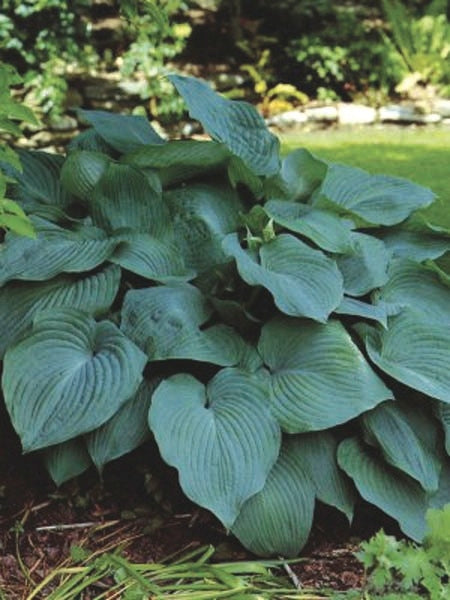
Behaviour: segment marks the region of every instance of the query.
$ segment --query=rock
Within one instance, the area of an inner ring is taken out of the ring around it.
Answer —
[[[135,81],[131,80],[126,80],[118,83],[118,88],[125,94],[131,96],[142,97],[144,96],[148,86],[148,82],[144,80]]]
[[[242,87],[245,83],[245,78],[241,74],[231,73],[220,73],[214,76],[213,81],[217,90],[220,91],[224,91],[229,90],[234,88],[238,88]]]
[[[324,106],[320,107],[316,107],[306,108],[304,112],[308,120],[315,121],[321,121],[332,122],[337,121],[338,117],[338,109],[334,106]]]
[[[450,99],[438,98],[432,102],[432,108],[433,112],[438,114],[444,118],[450,118]]]
[[[377,116],[377,112],[375,108],[370,107],[363,105],[348,103],[342,103],[338,105],[338,120],[340,124],[345,125],[370,124],[375,123]]]
[[[424,114],[417,111],[417,110],[414,106],[392,105],[379,108],[379,119],[383,122],[415,123],[420,124],[430,124],[439,122],[442,118],[440,114],[434,113]]]
[[[275,126],[281,129],[287,129],[295,127],[303,124],[307,122],[308,118],[305,113],[299,110],[290,110],[273,116],[267,119],[267,124],[270,125]]]
[[[71,131],[77,129],[78,123],[75,118],[68,115],[61,115],[59,116],[55,116],[50,118],[49,123],[50,129],[54,131]]]

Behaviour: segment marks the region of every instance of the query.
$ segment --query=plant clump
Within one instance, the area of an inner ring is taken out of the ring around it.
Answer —
[[[143,117],[83,111],[91,126],[71,143],[66,156],[21,151],[22,173],[16,172],[11,196],[29,217],[37,235],[33,240],[9,231],[1,248],[0,299],[2,386],[6,408],[26,452],[40,452],[57,485],[95,465],[98,470],[154,435],[163,460],[178,470],[181,487],[190,499],[211,511],[248,549],[260,555],[296,556],[308,539],[316,500],[332,505],[351,521],[359,496],[397,520],[404,533],[418,542],[426,535],[425,511],[450,503],[450,361],[449,276],[438,264],[450,248],[450,231],[410,215],[434,202],[433,192],[404,179],[370,174],[356,168],[325,162],[301,148],[280,159],[279,143],[252,106],[222,98],[201,80],[172,74],[170,79],[211,140],[162,140]]]

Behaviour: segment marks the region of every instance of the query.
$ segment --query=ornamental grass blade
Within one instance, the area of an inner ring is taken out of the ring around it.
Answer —
[[[149,414],[149,423],[165,461],[178,469],[182,488],[187,496],[198,504],[212,511],[227,528],[231,527],[247,499],[262,489],[268,474],[276,460],[280,449],[281,435],[279,427],[271,413],[268,397],[263,381],[256,375],[251,375],[237,369],[224,369],[217,374],[206,387],[190,375],[178,374],[164,381],[155,392]]]
[[[383,401],[392,397],[392,393],[373,371],[341,323],[331,320],[325,326],[305,320],[277,317],[263,327],[258,346],[259,351],[270,372],[270,385],[273,411],[285,432],[299,433],[326,429],[348,421]]]
[[[35,316],[31,333],[16,345],[8,349],[5,355],[2,382],[5,401],[12,423],[20,438],[25,452],[58,444],[99,427],[116,413],[126,400],[134,394],[142,378],[141,374],[147,361],[146,356],[110,321],[95,322],[92,317],[78,310],[67,308],[60,308],[42,312]]]
[[[260,556],[273,556],[296,557],[307,541],[312,524],[315,500],[315,488],[304,467],[301,449],[298,445],[296,438],[285,438],[277,461],[272,468],[261,491],[248,499],[245,503],[232,527],[232,531],[245,547]]]

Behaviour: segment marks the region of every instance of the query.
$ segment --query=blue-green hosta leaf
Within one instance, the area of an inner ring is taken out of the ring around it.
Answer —
[[[351,482],[342,470],[337,465],[337,451],[338,443],[335,437],[328,431],[300,434],[293,437],[299,461],[313,484],[317,498],[321,501],[335,507],[346,515],[347,519],[352,522],[356,497],[354,488]]]
[[[149,415],[149,423],[165,461],[179,470],[181,486],[188,497],[200,505],[212,511],[227,528],[231,527],[247,499],[262,489],[269,473],[278,456],[281,442],[280,429],[271,413],[267,393],[261,380],[255,375],[251,375],[237,369],[224,369],[218,373],[206,387],[190,375],[176,375],[163,382],[154,393]]]
[[[395,256],[421,262],[428,259],[437,259],[450,250],[450,237],[446,236],[429,235],[417,232],[393,229],[383,233],[379,236],[383,241],[390,252]]]
[[[187,269],[184,262],[184,258],[173,242],[171,243],[163,241],[144,233],[132,233],[119,236],[120,242],[109,261],[118,264],[122,267],[145,278],[163,283],[186,281],[194,278],[196,274],[192,269]]]
[[[367,501],[373,504],[390,516],[397,520],[403,532],[416,541],[422,541],[426,528],[425,517],[428,501],[427,496],[418,483],[398,470],[379,459],[357,438],[350,438],[343,441],[338,447],[338,462],[340,466],[353,480],[361,496]]]
[[[2,382],[5,401],[12,423],[21,439],[23,449],[27,452],[63,442],[101,426],[134,394],[142,378],[141,373],[147,361],[146,356],[110,321],[95,322],[92,317],[78,310],[67,308],[41,312],[35,316],[31,333],[16,345],[8,349],[4,358],[4,368]]]
[[[271,200],[264,205],[264,209],[269,216],[277,223],[289,230],[297,233],[311,240],[321,248],[328,251],[338,253],[346,253],[352,251],[352,242],[350,228],[349,224],[335,214],[328,211],[318,209],[308,205],[280,200]]]
[[[450,371],[448,367],[450,363],[450,323],[443,322],[439,324],[430,320],[422,314],[405,308],[400,314],[389,319],[387,331],[368,327],[363,332],[366,348],[370,358],[378,367],[397,380],[434,398],[450,403]]]
[[[450,458],[447,458],[442,465],[441,475],[440,480],[439,487],[436,493],[432,495],[429,499],[429,508],[442,509],[450,503]]]
[[[373,296],[376,303],[384,303],[388,305],[401,305],[420,313],[430,322],[450,324],[450,287],[441,281],[438,275],[432,268],[404,259],[400,259],[392,262],[389,268],[389,281]]]
[[[70,231],[48,221],[36,217],[31,219],[38,237],[32,239],[10,233],[6,237],[5,242],[0,248],[0,286],[13,279],[36,281],[47,280],[63,272],[78,272],[91,270],[103,263],[112,253],[118,241],[107,237],[103,231],[94,227],[85,227],[77,231]]]
[[[148,416],[152,395],[161,380],[157,378],[152,380],[143,380],[134,396],[125,402],[121,408],[115,413],[113,417],[97,429],[86,435],[85,440],[90,457],[100,472],[107,463],[135,449],[149,439],[151,435],[148,425]]]
[[[208,362],[224,366],[238,365],[248,351],[247,345],[234,329],[223,325],[214,325],[207,328],[202,328],[212,313],[212,308],[206,299],[196,287],[188,284],[175,284],[136,290],[131,290],[126,294],[123,305],[121,330],[147,354],[150,360],[187,359]]]
[[[120,267],[116,265],[110,265],[102,270],[76,279],[68,275],[62,275],[46,282],[38,283],[10,282],[0,289],[0,321],[2,325],[2,334],[0,338],[0,357],[4,355],[5,350],[19,339],[30,328],[33,317],[38,311],[49,308],[64,307],[78,308],[94,315],[104,314],[112,304],[119,288],[121,273]]]
[[[335,313],[339,314],[362,317],[366,319],[375,320],[382,324],[384,328],[387,328],[387,323],[388,317],[399,313],[403,307],[402,305],[386,304],[382,302],[375,304],[375,305],[363,302],[354,298],[344,296],[344,298],[335,311]]]
[[[243,208],[238,195],[231,187],[219,184],[188,184],[182,187],[164,193],[164,202],[168,205],[172,217],[175,235],[175,241],[185,261],[187,266],[201,273],[222,263],[226,262],[227,258],[222,249],[222,241],[225,235],[236,230],[240,224],[240,214]]]
[[[62,189],[85,201],[90,198],[94,188],[108,169],[109,165],[112,164],[112,159],[108,156],[100,152],[83,150],[84,151],[75,151],[69,154],[64,163],[61,170],[61,179]]]
[[[390,256],[383,242],[372,236],[356,232],[350,233],[353,249],[345,255],[337,257],[337,264],[344,278],[344,291],[351,296],[363,296],[373,289],[384,285],[388,279],[388,274],[387,272]]]
[[[83,131],[72,139],[67,146],[68,153],[76,151],[84,150],[98,152],[112,156],[116,156],[117,152],[101,137],[93,127],[91,127]]]
[[[287,190],[287,199],[297,202],[298,201],[306,201],[321,184],[327,172],[327,167],[326,163],[317,158],[305,149],[300,148],[295,150],[286,156],[282,162],[281,174]]]
[[[80,109],[79,112],[83,118],[91,124],[99,135],[111,146],[120,153],[132,152],[143,145],[148,144],[155,144],[162,145],[166,141],[158,135],[145,117],[141,116],[115,114],[100,110],[86,110]]]
[[[224,250],[236,260],[238,270],[242,278],[251,285],[261,285],[270,291],[278,308],[283,312],[292,316],[305,316],[325,323],[329,315],[340,303],[343,296],[342,279],[335,262],[327,257],[320,251],[312,249],[304,243],[289,234],[282,234],[259,249],[259,261],[250,251],[242,249],[236,234],[229,234],[223,242]]]
[[[122,229],[129,229],[149,233],[157,237],[164,235],[170,227],[170,219],[168,211],[162,200],[161,193],[151,187],[146,176],[130,165],[111,163],[108,167],[95,187],[89,199],[94,224],[110,232]]]
[[[162,182],[164,187],[189,180],[206,172],[210,174],[215,171],[224,170],[230,157],[230,153],[225,145],[212,141],[186,140],[172,140],[162,145],[147,145],[123,157],[121,161],[142,168],[150,168],[158,170]]]
[[[28,212],[36,213],[40,207],[48,209],[52,213],[51,209],[55,209],[54,214],[61,214],[71,202],[70,196],[62,186],[60,182],[60,173],[64,159],[60,156],[39,151],[29,151],[21,150],[19,154],[22,166],[22,172],[18,171],[14,173],[14,179],[18,182],[13,194],[13,198],[21,203]]]
[[[426,492],[434,492],[438,489],[441,466],[440,458],[436,451],[438,436],[437,428],[433,421],[425,411],[421,411],[421,418],[419,423],[410,419],[408,411],[401,402],[391,402],[383,404],[364,414],[362,418],[362,423],[366,441],[380,448],[387,462],[398,468],[420,483]],[[429,440],[429,430],[421,436],[422,429],[429,429],[434,440],[431,444]]]
[[[270,383],[272,398],[272,409],[284,430],[289,433],[298,433],[326,429],[347,421],[372,408],[384,400],[392,398],[392,393],[374,373],[342,325],[337,321],[330,321],[324,325],[305,320],[277,317],[263,327],[258,347],[260,353],[271,374]]]
[[[83,438],[79,437],[47,448],[43,451],[43,457],[45,466],[55,484],[59,486],[65,482],[81,474],[90,467],[92,463]]]
[[[231,152],[240,158],[257,175],[269,176],[275,174],[279,169],[279,141],[267,128],[263,118],[259,114],[255,108],[246,102],[229,100],[214,92],[207,83],[194,78],[176,75],[171,75],[169,78],[186,103],[192,118],[199,120],[213,139],[226,145]]]
[[[450,456],[450,404],[442,402],[438,402],[436,408],[436,413],[441,422],[445,435],[445,446],[447,454]]]
[[[277,461],[270,471],[263,489],[246,501],[232,527],[232,531],[245,547],[260,556],[271,556],[296,557],[308,539],[312,523],[315,499],[315,488],[305,469],[303,458],[295,438],[285,438]]]
[[[263,179],[254,173],[243,161],[243,160],[236,156],[232,156],[228,164],[228,177],[233,188],[236,188],[240,184],[246,186],[257,200],[261,199],[264,195],[264,184]]]
[[[429,206],[433,201],[435,197],[432,191],[411,182],[406,179],[381,175],[372,175],[358,168],[350,167],[337,164],[330,164],[327,173],[320,190],[321,195],[329,201],[328,206],[335,206],[337,212],[354,214],[371,224],[378,225],[394,225],[403,221],[415,210]]]

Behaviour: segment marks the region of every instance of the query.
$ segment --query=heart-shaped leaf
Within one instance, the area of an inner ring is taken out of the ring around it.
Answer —
[[[90,467],[92,463],[83,438],[78,437],[45,449],[43,453],[44,464],[55,484],[59,486],[65,482],[81,474]]]
[[[272,398],[272,409],[284,430],[289,433],[298,433],[326,429],[347,421],[387,399],[392,398],[392,393],[374,373],[342,325],[337,321],[330,321],[324,325],[305,320],[277,317],[263,327],[258,347],[260,353],[271,374],[270,383]]]
[[[429,235],[422,233],[397,229],[392,229],[377,235],[383,240],[386,247],[394,256],[420,262],[429,259],[437,259],[450,250],[450,236]]]
[[[60,443],[97,428],[110,418],[135,392],[141,380],[141,373],[147,361],[146,356],[110,321],[95,322],[88,314],[74,309],[61,309],[41,312],[35,317],[31,334],[5,353],[2,384],[5,402],[13,424],[21,439],[23,448],[26,452]],[[25,371],[21,365],[27,365]]]
[[[176,375],[163,382],[154,394],[149,416],[149,422],[164,460],[178,469],[181,485],[186,495],[198,504],[212,511],[227,528],[231,527],[247,499],[262,489],[268,474],[278,456],[281,440],[280,430],[270,411],[268,397],[261,379],[236,369],[224,369],[218,373],[206,387],[189,375]]]

